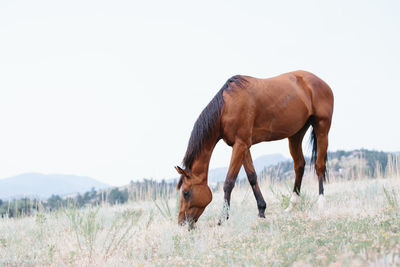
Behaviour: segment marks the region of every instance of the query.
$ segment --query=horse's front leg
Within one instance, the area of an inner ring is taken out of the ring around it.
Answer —
[[[244,160],[245,154],[249,146],[242,142],[238,141],[233,145],[233,149],[230,163],[226,179],[224,185],[224,204],[222,218],[219,222],[219,226],[222,222],[222,219],[229,219],[229,211],[230,205],[231,193],[235,185],[236,179]]]
[[[258,216],[261,218],[265,218],[265,215],[266,203],[263,197],[257,181],[257,176],[254,167],[251,155],[250,150],[248,149],[245,155],[243,165],[248,178],[248,180],[252,188],[257,204],[257,205],[259,212]]]

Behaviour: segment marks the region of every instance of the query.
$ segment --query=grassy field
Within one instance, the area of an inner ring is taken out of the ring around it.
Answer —
[[[195,230],[189,232],[186,227],[178,227],[177,222],[177,199],[138,202],[117,206],[92,207],[80,210],[71,208],[48,214],[40,213],[28,218],[0,219],[0,265],[11,266],[44,266],[48,265],[99,266],[173,266],[177,265],[206,266],[250,266],[257,265],[280,266],[299,266],[316,265],[331,266],[400,265],[400,177],[380,179],[363,179],[348,181],[331,181],[325,185],[326,207],[323,211],[317,209],[317,181],[312,177],[305,177],[303,182],[301,202],[289,215],[284,212],[289,200],[292,182],[277,184],[261,183],[261,188],[268,205],[265,219],[257,218],[256,202],[249,186],[236,187],[233,192],[230,219],[221,226],[216,226],[222,209],[222,191],[214,193],[213,200],[200,219]]]

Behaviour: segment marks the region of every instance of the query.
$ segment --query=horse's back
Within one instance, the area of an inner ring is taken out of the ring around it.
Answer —
[[[276,88],[276,94],[285,95],[285,94],[294,96],[294,95],[302,100],[306,106],[310,108],[310,114],[319,117],[324,117],[328,118],[332,117],[333,109],[333,94],[331,89],[327,83],[313,73],[302,70],[299,70],[290,72],[276,76],[271,78],[263,79],[265,85],[263,90],[269,90]]]
[[[328,85],[314,74],[304,71],[294,71],[270,78],[262,79],[247,76],[243,76],[247,82],[242,85],[236,87],[224,94],[225,105],[223,115],[221,119],[224,138],[228,143],[233,143],[237,136],[252,144],[264,141],[269,141],[282,139],[292,135],[302,128],[311,115],[330,118],[333,110],[333,95]]]

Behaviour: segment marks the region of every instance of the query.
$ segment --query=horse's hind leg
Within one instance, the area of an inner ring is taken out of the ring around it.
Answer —
[[[304,172],[305,161],[302,149],[302,142],[305,134],[310,125],[308,120],[301,130],[294,135],[288,138],[289,142],[289,147],[291,155],[293,159],[295,175],[296,175],[295,180],[293,192],[288,208],[286,210],[287,212],[291,211],[294,205],[299,201],[299,197],[302,180]]]
[[[317,158],[315,164],[315,168],[319,183],[319,197],[318,204],[319,208],[323,208],[325,201],[324,196],[324,190],[323,183],[326,178],[326,159],[328,144],[328,135],[331,121],[328,119],[317,119],[313,124],[314,134],[315,132],[315,137],[317,144]]]
[[[244,161],[243,164],[245,170],[248,178],[248,180],[251,186],[255,197],[257,202],[257,206],[259,211],[258,217],[265,218],[265,215],[266,203],[263,197],[258,184],[257,180],[257,176],[254,168],[250,150],[248,149],[245,155]]]

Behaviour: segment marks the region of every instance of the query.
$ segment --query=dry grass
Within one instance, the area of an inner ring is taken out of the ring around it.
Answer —
[[[69,209],[49,214],[40,214],[27,218],[0,220],[0,265],[13,266],[33,265],[42,266],[50,265],[97,266],[140,266],[191,265],[196,266],[237,265],[250,266],[256,265],[289,266],[320,265],[331,266],[400,265],[400,178],[372,179],[345,181],[332,181],[325,186],[327,203],[325,211],[318,211],[315,203],[317,199],[317,182],[310,177],[306,177],[303,186],[301,202],[290,215],[283,212],[288,203],[292,182],[272,185],[264,183],[260,186],[268,204],[265,220],[257,218],[256,202],[249,186],[234,189],[232,196],[231,218],[221,226],[216,226],[222,209],[223,198],[221,190],[213,195],[214,199],[200,219],[195,230],[189,232],[186,228],[177,226],[177,199],[130,203],[119,206],[106,206],[89,208],[81,210]]]

